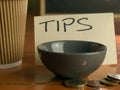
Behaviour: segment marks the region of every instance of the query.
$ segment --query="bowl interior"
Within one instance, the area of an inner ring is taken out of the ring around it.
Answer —
[[[67,54],[71,53],[69,54],[74,53],[90,53],[99,52],[105,49],[105,46],[99,43],[86,41],[52,41],[54,42],[50,42],[44,43],[40,45],[39,46],[38,48],[44,51],[56,53],[67,53],[65,54],[69,53]]]

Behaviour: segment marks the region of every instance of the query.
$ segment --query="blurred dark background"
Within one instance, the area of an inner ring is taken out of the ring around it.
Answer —
[[[110,12],[119,13],[120,11],[120,0],[46,0],[46,12],[51,13],[55,13],[53,12],[58,13],[67,13],[65,12],[70,13],[87,13],[102,12]]]
[[[87,13],[102,12],[109,12],[120,13],[120,0],[45,0],[46,2],[46,13]],[[29,2],[28,8],[28,12],[31,13],[35,12],[39,14],[40,12],[40,0],[28,0]]]
[[[41,14],[40,13],[40,0],[28,0],[28,14],[37,15]]]

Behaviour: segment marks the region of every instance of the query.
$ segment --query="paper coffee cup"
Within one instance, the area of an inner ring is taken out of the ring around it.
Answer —
[[[27,12],[27,8],[28,0],[0,0],[0,69],[9,68],[15,67],[21,65],[22,63],[23,54],[24,48],[25,30],[26,22]]]

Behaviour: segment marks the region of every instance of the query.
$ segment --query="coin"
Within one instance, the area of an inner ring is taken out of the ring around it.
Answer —
[[[101,87],[105,85],[101,84],[99,80],[91,80],[87,82],[87,85],[93,87]]]
[[[80,81],[76,80],[78,81],[74,80],[65,80],[64,83],[65,86],[70,87],[83,88],[84,88],[84,87],[87,83],[87,82],[83,80]],[[81,88],[81,90],[82,90],[82,89]]]
[[[114,86],[119,84],[120,83],[110,81],[104,78],[100,80],[100,82],[106,85]]]
[[[120,81],[120,74],[111,74],[109,72],[107,76],[109,77]]]
[[[105,79],[109,81],[115,82],[116,83],[120,83],[120,81],[115,79],[108,76],[106,76]]]
[[[93,90],[104,90],[100,87],[95,87],[93,88],[91,89]]]

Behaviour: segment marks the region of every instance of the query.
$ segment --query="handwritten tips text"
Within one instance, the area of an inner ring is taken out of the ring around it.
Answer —
[[[87,23],[89,22],[87,22],[88,18],[86,17],[85,17],[77,19],[70,17],[69,18],[65,18],[61,20],[52,20],[44,21],[40,23],[39,24],[44,26],[44,30],[45,32],[49,31],[49,30],[51,26],[51,24],[56,26],[56,31],[59,32],[62,26],[64,32],[67,32],[67,29],[72,26],[74,25],[72,24],[78,24],[76,25],[80,27],[75,31],[84,31],[93,29],[93,26]],[[81,27],[84,26],[84,28],[80,28],[81,25]],[[84,24],[83,22],[84,20]]]

